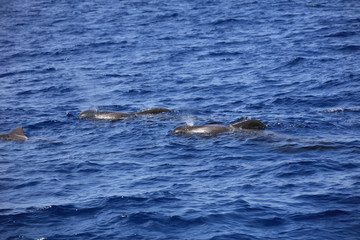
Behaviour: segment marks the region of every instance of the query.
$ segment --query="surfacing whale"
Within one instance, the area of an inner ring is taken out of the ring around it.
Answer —
[[[27,139],[28,139],[28,137],[24,135],[23,127],[21,126],[8,133],[9,134],[0,134],[0,138],[1,140],[12,141],[23,141]]]
[[[164,108],[151,108],[149,109],[143,110],[136,113],[127,113],[119,112],[101,111],[103,112],[92,110],[88,110],[81,113],[78,117],[80,119],[87,118],[85,119],[98,120],[119,120],[123,119],[127,117],[134,116],[152,114],[158,114],[166,112],[170,112],[171,110]]]
[[[208,125],[188,126],[186,125],[177,127],[171,132],[174,134],[200,134],[213,135],[226,132],[242,130],[263,130],[265,129],[265,125],[261,122],[257,120],[247,120],[233,124],[229,126],[215,125]]]

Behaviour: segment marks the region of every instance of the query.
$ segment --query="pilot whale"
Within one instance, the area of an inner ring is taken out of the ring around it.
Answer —
[[[265,125],[261,122],[257,120],[247,120],[233,124],[229,126],[215,125],[208,125],[188,126],[186,125],[177,127],[171,132],[174,134],[202,134],[213,135],[226,132],[242,130],[263,130],[265,129]]]
[[[8,133],[9,134],[0,134],[0,138],[1,140],[16,141],[23,141],[27,139],[28,139],[28,137],[24,135],[23,127],[21,126]]]
[[[171,110],[164,108],[151,108],[149,109],[143,110],[136,113],[130,113],[116,112],[102,111],[88,110],[81,113],[78,117],[80,119],[87,118],[85,119],[100,120],[119,120],[123,119],[127,117],[134,116],[152,114],[158,114],[166,112],[170,112]]]

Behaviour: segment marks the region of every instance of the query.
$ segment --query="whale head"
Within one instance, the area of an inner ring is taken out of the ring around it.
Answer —
[[[191,126],[186,125],[184,126],[180,126],[175,128],[172,132],[172,134],[184,134],[189,132],[190,130],[191,132]]]
[[[95,118],[96,112],[97,111],[92,110],[88,110],[83,112],[78,116],[79,119],[86,118]]]

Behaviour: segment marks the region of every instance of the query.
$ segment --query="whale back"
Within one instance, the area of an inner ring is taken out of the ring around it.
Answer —
[[[4,140],[10,140],[19,141],[23,141],[27,139],[28,139],[28,137],[24,135],[23,127],[21,126],[8,133],[9,134],[4,134],[0,135],[0,138]]]
[[[152,114],[158,114],[166,112],[170,112],[171,110],[164,108],[151,108],[149,109],[143,110],[136,113],[134,114],[137,115]]]
[[[261,122],[257,120],[244,120],[246,121],[239,122],[231,125],[230,127],[234,129],[240,129],[257,130],[263,130],[265,129],[265,125]]]
[[[95,116],[96,119],[105,120],[120,120],[130,116],[134,115],[134,114],[118,112],[98,112],[100,113],[96,113]]]
[[[102,112],[92,110],[88,110],[83,112],[77,117],[80,119],[85,118],[89,119],[102,120],[119,120],[129,116],[135,115],[133,114],[118,112],[106,112],[108,111]]]
[[[209,125],[193,126],[189,126],[185,125],[187,126],[180,126],[176,128],[171,132],[174,134],[203,134],[212,135],[230,131],[232,129],[230,128],[225,126],[215,125]]]
[[[170,112],[170,110],[165,108],[152,108],[144,110],[143,110],[136,113],[131,113],[115,112],[111,112],[107,111],[101,112],[94,110],[88,110],[83,112],[79,114],[78,118],[80,119],[87,118],[85,119],[100,120],[120,120],[130,116],[144,115],[147,114],[159,114],[165,112]]]

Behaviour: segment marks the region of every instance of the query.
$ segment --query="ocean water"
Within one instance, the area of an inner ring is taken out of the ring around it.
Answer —
[[[360,239],[360,0],[310,1],[198,0],[190,1],[118,0],[102,1],[0,0],[0,133],[6,133],[21,125],[29,139],[24,142],[0,141],[0,239],[65,239],[239,239],[248,240],[271,239],[335,239]],[[266,124],[267,130],[256,132],[239,132],[208,137],[171,135],[171,131],[177,126],[187,124],[216,124],[229,125],[245,119],[258,119]],[[93,109],[112,111],[135,112],[151,107],[165,107],[174,111],[160,115],[131,117],[118,122],[81,120],[76,117],[84,110]]]

